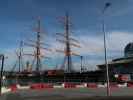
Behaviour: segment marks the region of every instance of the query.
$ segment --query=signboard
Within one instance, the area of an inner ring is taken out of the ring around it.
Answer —
[[[119,75],[119,80],[124,81],[130,81],[131,79],[131,78],[130,74],[121,74],[123,75]]]

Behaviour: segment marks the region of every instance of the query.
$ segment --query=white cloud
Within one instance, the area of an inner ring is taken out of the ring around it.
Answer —
[[[95,56],[95,57],[87,59],[86,60],[88,63],[88,67],[92,67],[89,69],[95,69],[96,65],[102,63],[104,63],[104,57],[103,40],[103,36],[97,35],[99,36],[85,35],[81,35],[76,37],[80,42],[80,44],[82,48],[75,48],[71,49],[73,50],[79,54],[86,56],[92,55],[91,56],[91,57],[94,56]],[[123,52],[124,47],[130,42],[132,42],[133,38],[133,34],[129,32],[121,32],[117,31],[113,31],[108,33],[106,38],[107,40],[107,52],[109,57],[108,58],[110,61],[113,58],[118,57],[122,57],[124,55]],[[60,46],[60,43],[54,41],[54,42],[53,44],[51,39],[52,48],[63,48],[61,44]],[[56,53],[56,52],[52,55],[50,56],[56,55],[53,57],[58,57],[62,54]],[[96,56],[99,56],[99,60],[98,60]],[[101,60],[100,58],[101,56]]]
[[[106,43],[108,52],[114,53],[118,52],[116,53],[120,52],[121,56],[123,56],[123,52],[124,48],[129,42],[133,42],[133,34],[129,32],[121,32],[114,31],[107,33],[106,37],[107,43],[107,45]],[[103,46],[103,38],[102,36],[98,36],[80,35],[82,36],[78,37],[78,39],[81,43],[82,48],[78,49],[74,49],[76,50],[82,54],[84,55],[95,54],[103,54],[104,51]]]
[[[102,63],[104,63],[104,56],[103,41],[103,37],[99,35],[98,36],[94,36],[87,34],[89,35],[81,35],[76,37],[79,41],[82,48],[77,48],[79,49],[74,48],[72,49],[76,52],[81,55],[86,56],[85,61],[85,66],[89,68],[90,69],[96,69],[96,65]],[[133,41],[133,34],[129,32],[125,32],[114,31],[107,33],[107,50],[108,56],[110,56],[109,60],[115,57],[122,57],[124,55],[123,52],[124,47],[128,44],[128,43]],[[57,63],[55,61],[57,61],[57,58],[59,58],[63,57],[63,54],[58,53],[54,50],[58,49],[62,49],[64,48],[63,44],[61,44],[51,37],[52,38],[48,39],[48,43],[52,46],[50,48],[54,49],[52,50],[54,51],[47,53],[49,52],[45,52],[41,51],[47,56],[52,58],[52,63],[54,62],[55,62],[55,66]],[[7,61],[6,59],[6,64],[8,67],[9,69],[9,66],[13,65],[13,63],[17,60],[16,55],[14,51],[17,49],[13,48],[11,49],[5,50],[5,53],[8,57]],[[34,51],[30,48],[24,47],[24,51],[27,53],[30,53],[30,51]],[[31,57],[25,57],[25,61],[29,59],[33,60],[32,59]],[[80,62],[73,62],[76,64],[80,65]],[[89,56],[90,55],[92,56]],[[92,57],[93,56],[95,57]],[[60,62],[61,64],[61,61]]]
[[[116,32],[118,31],[114,32],[108,33],[108,39],[107,37],[108,41],[108,48],[112,50],[120,50],[121,51],[122,49],[122,52],[124,48],[129,42],[133,42],[133,34],[128,32]]]

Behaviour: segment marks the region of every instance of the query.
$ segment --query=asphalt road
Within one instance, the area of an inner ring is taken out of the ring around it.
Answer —
[[[111,96],[109,97],[106,96],[106,89],[104,88],[96,89],[80,88],[76,89],[78,88],[74,89],[54,89],[38,90],[24,90],[18,91],[14,93],[9,93],[5,94],[0,97],[0,100],[133,100],[133,88],[119,88],[121,89],[115,88],[111,89]]]

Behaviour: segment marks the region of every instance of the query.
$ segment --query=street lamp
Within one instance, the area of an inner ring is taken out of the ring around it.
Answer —
[[[2,60],[1,68],[0,75],[0,94],[1,96],[2,88],[2,80],[3,74],[4,62],[4,55],[2,53],[0,56],[0,60]]]
[[[83,68],[83,56],[80,56],[81,62],[81,73],[82,73],[84,69]]]
[[[107,9],[111,4],[110,3],[106,3],[102,12],[103,15],[102,28],[104,36],[104,56],[106,68],[106,75],[107,89],[107,96],[110,96],[110,89],[109,84],[110,86],[109,81],[109,71],[107,59],[107,53],[106,42],[106,38],[105,25],[104,21],[105,13],[105,12]]]

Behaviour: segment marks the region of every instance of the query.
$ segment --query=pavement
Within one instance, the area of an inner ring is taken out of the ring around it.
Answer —
[[[19,90],[13,93],[9,93],[3,94],[4,95],[0,96],[0,100],[82,100],[80,99],[85,100],[133,100],[133,88],[112,88],[111,91],[111,96],[109,97],[106,96],[106,88],[97,88],[93,89],[87,88],[77,88],[69,89],[60,88],[56,89],[52,89],[36,90]]]

